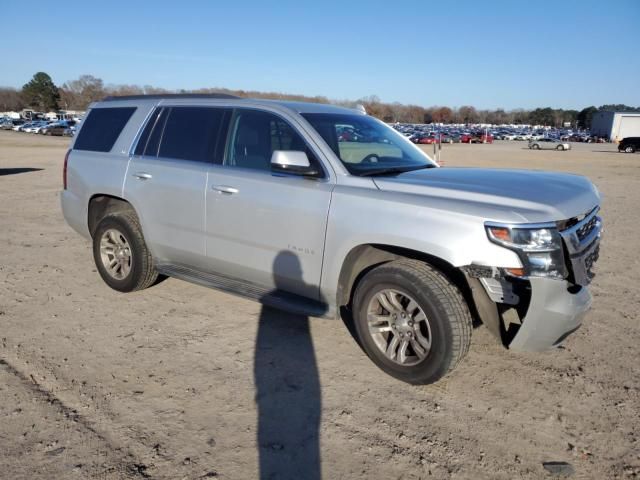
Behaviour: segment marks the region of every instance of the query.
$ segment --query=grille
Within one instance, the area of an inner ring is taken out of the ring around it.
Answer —
[[[580,227],[576,232],[577,235],[580,240],[581,241],[589,235],[597,225],[598,221],[598,216],[593,216],[588,222]]]
[[[599,247],[602,224],[601,218],[597,216],[599,207],[596,207],[585,215],[578,216],[564,222],[559,222],[558,226],[565,245],[565,253],[569,270],[572,274],[572,281],[579,285],[588,285],[594,275],[592,269],[599,256]]]

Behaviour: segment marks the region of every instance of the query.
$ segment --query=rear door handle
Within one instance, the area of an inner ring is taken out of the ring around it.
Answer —
[[[137,172],[132,175],[132,176],[140,180],[148,180],[152,178],[152,175],[148,173],[144,172]]]
[[[239,193],[239,189],[230,186],[224,185],[212,185],[212,190],[214,190],[220,193],[230,194],[234,194]]]

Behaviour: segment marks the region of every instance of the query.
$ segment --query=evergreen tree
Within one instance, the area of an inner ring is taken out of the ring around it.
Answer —
[[[43,72],[37,72],[30,81],[22,87],[22,95],[26,104],[42,111],[57,110],[60,97],[59,91],[49,75]]]

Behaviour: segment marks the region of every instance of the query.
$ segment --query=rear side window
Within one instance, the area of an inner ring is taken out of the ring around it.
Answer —
[[[167,109],[166,122],[161,137],[158,157],[171,158],[203,162],[213,162],[217,141],[224,123],[226,110],[221,108],[193,107],[172,107]],[[149,140],[150,145],[158,129],[159,121]]]
[[[137,108],[133,107],[117,107],[115,108],[96,108],[92,109],[87,117],[84,121],[78,137],[74,145],[74,149],[79,150],[102,152],[109,152],[112,148],[123,129]]]
[[[161,108],[157,108],[150,117],[139,139],[134,152],[135,155],[157,156],[160,138],[163,131],[168,109]]]

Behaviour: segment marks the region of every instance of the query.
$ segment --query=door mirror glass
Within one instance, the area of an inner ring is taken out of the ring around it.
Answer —
[[[311,166],[311,164],[305,152],[301,151],[287,150],[276,150],[272,152],[271,163],[272,170],[281,172],[304,175],[317,175],[317,170]]]

